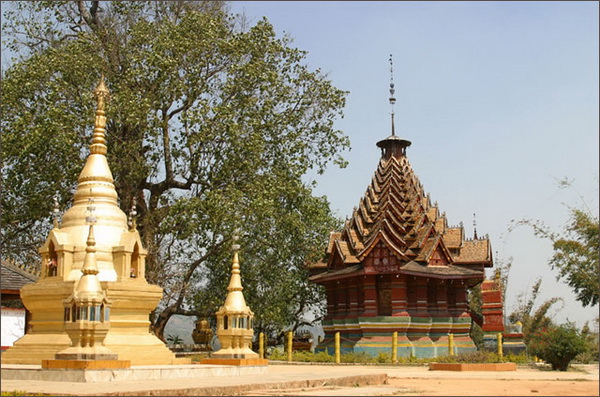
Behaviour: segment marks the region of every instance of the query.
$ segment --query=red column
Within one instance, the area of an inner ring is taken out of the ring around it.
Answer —
[[[334,281],[335,289],[335,314],[334,318],[339,319],[345,317],[346,307],[346,302],[345,291],[343,290],[343,286],[340,281]]]
[[[363,316],[368,317],[372,317],[377,315],[377,303],[376,299],[377,293],[375,284],[375,280],[374,276],[366,276],[366,279],[364,279],[363,292],[364,290],[364,305]]]
[[[349,304],[348,313],[348,317],[355,318],[358,316],[358,288],[356,279],[353,279],[350,284],[348,291]]]
[[[427,279],[421,277],[417,277],[415,281],[416,285],[416,308],[418,312],[427,313],[428,306],[427,287]]]
[[[361,277],[357,279],[357,316],[361,316],[364,311],[364,277]]]
[[[467,293],[464,283],[455,283],[455,305],[457,313],[460,315],[467,312],[468,304],[467,297]]]
[[[334,283],[328,283],[324,286],[326,287],[327,301],[327,314],[325,318],[326,320],[331,319],[335,316],[336,306],[335,298],[336,296],[335,287],[336,289],[336,284]]]
[[[397,275],[392,278],[392,316],[404,316],[408,315],[407,310],[408,304],[406,275]]]
[[[436,289],[436,294],[437,308],[439,312],[446,314],[448,313],[447,290],[447,282],[444,280],[437,280]]]
[[[427,308],[430,315],[435,315],[438,311],[438,305],[436,293],[437,289],[437,284],[438,280],[434,279],[427,279]]]

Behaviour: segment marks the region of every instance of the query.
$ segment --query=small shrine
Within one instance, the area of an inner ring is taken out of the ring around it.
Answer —
[[[504,319],[504,308],[502,284],[500,280],[500,273],[497,269],[493,279],[489,279],[482,282],[481,286],[482,302],[482,311],[481,316],[474,316],[473,319],[481,328],[483,332],[483,343],[486,350],[496,351],[498,344],[498,338],[500,334],[503,351],[506,353],[510,352],[516,354],[523,352],[526,348],[523,337],[522,326],[520,322],[506,326]]]
[[[150,330],[149,313],[156,308],[162,297],[162,288],[147,282],[145,276],[145,259],[147,254],[136,227],[134,207],[130,218],[120,209],[111,171],[107,161],[106,122],[105,114],[109,93],[103,78],[94,92],[97,103],[90,153],[80,174],[72,205],[60,220],[58,205],[55,205],[54,225],[40,251],[44,268],[40,278],[34,283],[25,285],[20,292],[23,303],[31,314],[28,332],[2,355],[2,364],[39,364],[44,360],[88,358],[94,359],[115,358],[136,365],[167,364],[182,363],[190,360],[178,359]],[[94,210],[93,227],[90,223],[90,207]]]
[[[406,154],[411,142],[396,135],[394,123],[394,85],[393,76],[390,86],[391,122],[391,135],[376,143],[381,152],[379,163],[369,186],[342,229],[331,233],[323,260],[310,266],[311,273],[310,280],[325,287],[327,299],[327,312],[322,323],[325,336],[315,350],[333,353],[335,332],[341,335],[341,352],[364,352],[374,355],[390,351],[393,331],[398,333],[398,356],[431,357],[447,354],[449,334],[453,334],[455,353],[474,351],[476,347],[469,334],[472,321],[468,305],[468,290],[477,287],[484,279],[484,268],[493,267],[491,244],[488,236],[467,238],[462,224],[450,227],[445,214],[426,192],[412,168]]]
[[[251,350],[253,335],[253,326],[254,314],[246,303],[242,291],[241,275],[238,255],[239,245],[235,243],[232,247],[234,252],[232,263],[231,277],[227,289],[228,293],[224,303],[216,313],[217,323],[217,336],[221,346],[220,350],[212,353],[210,358],[201,360],[201,364],[242,365],[268,365],[268,360],[259,358],[258,354]],[[234,242],[238,237],[234,236]]]
[[[126,368],[130,367],[130,361],[119,360],[116,354],[104,346],[104,341],[110,327],[110,313],[111,301],[108,300],[97,276],[98,272],[95,254],[95,239],[93,229],[93,223],[95,222],[93,201],[91,197],[89,207],[90,215],[88,219],[90,223],[85,256],[83,266],[81,270],[82,274],[72,295],[64,301],[64,315],[65,329],[71,340],[71,346],[55,355],[56,360],[42,360],[42,368],[90,368],[99,369]]]

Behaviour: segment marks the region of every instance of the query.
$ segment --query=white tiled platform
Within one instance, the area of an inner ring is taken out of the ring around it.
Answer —
[[[58,382],[78,382],[91,383],[121,381],[130,381],[190,378],[217,377],[248,375],[262,375],[268,373],[268,366],[236,366],[214,365],[161,365],[133,366],[127,369],[88,370],[78,369],[42,369],[40,365],[33,365],[1,364],[1,380],[32,380]]]

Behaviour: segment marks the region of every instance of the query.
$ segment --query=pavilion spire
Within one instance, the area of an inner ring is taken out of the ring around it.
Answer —
[[[396,99],[394,96],[395,92],[395,88],[393,74],[393,61],[392,54],[390,54],[389,63],[390,61],[390,91],[389,89],[390,95],[389,102],[391,106],[391,132],[392,136],[395,136],[395,132],[394,115],[395,117],[394,109],[394,105],[396,101]]]

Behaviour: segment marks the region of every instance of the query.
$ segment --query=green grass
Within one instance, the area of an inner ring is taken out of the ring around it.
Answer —
[[[440,356],[433,358],[398,357],[398,364],[426,364],[430,362],[455,363],[493,363],[506,362],[525,363],[529,361],[524,353],[517,355],[510,353],[506,355],[501,359],[496,353],[485,351],[477,351],[470,353],[465,353],[452,356]],[[346,363],[369,364],[391,364],[391,353],[381,352],[376,357],[363,352],[359,353],[351,353],[340,354],[340,363]],[[302,351],[292,353],[292,362],[299,362],[326,363],[335,363],[335,357],[325,352],[314,353],[310,352]],[[283,361],[287,361],[287,353],[280,349],[274,349],[268,357],[270,360]]]

